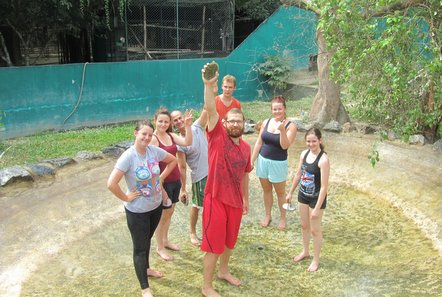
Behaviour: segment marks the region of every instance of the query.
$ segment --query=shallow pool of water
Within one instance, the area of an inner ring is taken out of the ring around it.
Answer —
[[[244,217],[238,243],[231,260],[231,271],[244,282],[239,289],[216,279],[213,285],[223,296],[442,296],[442,255],[439,243],[442,221],[439,200],[442,194],[440,156],[427,149],[388,144],[380,144],[381,161],[374,170],[366,159],[373,139],[333,134],[325,136],[326,149],[329,153],[332,169],[328,204],[323,221],[324,237],[320,269],[315,273],[307,273],[309,259],[295,265],[291,259],[301,251],[301,238],[298,212],[288,213],[288,227],[286,231],[277,231],[278,212],[274,204],[273,221],[269,228],[263,229],[259,224],[264,214],[261,189],[255,175],[251,174],[250,213]],[[80,164],[61,170],[53,180],[8,187],[0,191],[0,255],[0,296],[140,296],[140,291],[132,264],[131,242],[121,203],[106,190],[105,183],[115,161],[111,159]],[[173,218],[170,238],[182,247],[181,252],[173,252],[175,261],[163,262],[155,253],[151,253],[151,266],[165,273],[164,279],[151,279],[151,286],[155,297],[200,296],[203,254],[188,241],[188,208],[180,203]],[[294,169],[303,146],[302,135],[298,135],[295,145],[290,150],[290,166]],[[255,136],[246,136],[253,143]]]
[[[434,296],[441,292],[442,259],[431,243],[414,224],[400,214],[398,210],[377,199],[351,189],[332,187],[329,208],[324,219],[324,241],[320,269],[315,273],[306,272],[310,260],[295,264],[290,260],[301,250],[301,239],[298,215],[292,212],[289,217],[290,227],[284,233],[273,227],[264,229],[259,226],[259,218],[247,217],[242,227],[239,241],[232,258],[232,272],[243,280],[241,288],[234,288],[221,281],[214,281],[216,289],[224,296]],[[113,222],[72,243],[37,269],[22,287],[22,296],[30,296],[137,296],[139,290],[132,266],[131,243],[123,215]],[[172,253],[177,258],[171,262],[162,261],[153,253],[152,266],[165,272],[166,278],[150,281],[155,296],[198,296],[202,278],[202,252],[189,244],[186,227],[174,227],[171,237],[183,247],[182,251]],[[180,204],[176,218],[185,216],[186,208]],[[177,219],[176,224],[182,223]]]

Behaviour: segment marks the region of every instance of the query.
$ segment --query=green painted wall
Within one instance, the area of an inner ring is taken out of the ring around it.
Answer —
[[[204,63],[210,62],[210,59],[194,59],[190,60],[167,60],[80,64],[24,67],[0,68],[0,110],[6,115],[2,120],[4,126],[0,133],[2,139],[28,135],[50,129],[60,130],[133,120],[152,116],[158,106],[165,106],[170,109],[201,108],[203,101],[203,90],[200,71]],[[294,68],[307,68],[309,54],[315,54],[317,50],[315,43],[315,14],[291,7],[279,9],[226,58],[215,59],[220,66],[220,78],[229,73],[237,77],[237,89],[234,96],[243,101],[253,100],[259,97],[266,98],[271,96],[262,84],[262,80],[252,68],[255,63],[264,61],[266,55],[284,55],[289,57]]]

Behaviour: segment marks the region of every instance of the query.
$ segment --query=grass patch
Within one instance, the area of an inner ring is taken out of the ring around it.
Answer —
[[[0,158],[0,169],[16,165],[35,163],[47,159],[61,157],[73,157],[80,151],[86,150],[96,152],[107,146],[126,140],[133,139],[132,135],[135,124],[133,122],[117,125],[112,125],[59,132],[50,131],[30,136],[0,141],[0,155],[3,154]],[[242,104],[245,115],[247,119],[251,119],[256,122],[271,117],[270,105],[268,101],[255,101],[251,102],[243,102]],[[305,98],[295,101],[287,101],[287,117],[299,117],[302,111],[309,111],[312,102],[312,98]]]
[[[270,103],[267,101],[254,101],[248,102],[241,103],[246,119],[251,119],[256,122],[268,118],[272,116]],[[287,117],[296,117],[300,118],[302,113],[308,113],[310,109],[313,99],[312,97],[308,97],[298,100],[290,100],[286,102],[287,108]]]
[[[134,123],[126,123],[119,125],[114,125],[59,132],[45,132],[30,136],[6,140],[0,142],[0,153],[5,152],[0,160],[0,168],[4,168],[12,166],[38,162],[47,159],[59,157],[73,157],[80,151],[84,150],[97,152],[110,145],[121,141],[130,139],[134,128]]]

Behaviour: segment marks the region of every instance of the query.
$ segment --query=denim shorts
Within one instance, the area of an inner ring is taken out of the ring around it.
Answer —
[[[267,159],[258,154],[256,169],[256,174],[259,178],[268,179],[272,183],[278,183],[283,182],[287,180],[288,172],[288,160],[283,160],[283,161]]]

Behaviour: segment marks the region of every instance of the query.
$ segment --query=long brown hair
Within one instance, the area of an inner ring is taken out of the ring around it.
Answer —
[[[165,115],[169,117],[169,124],[170,122],[168,129],[165,131],[169,133],[172,132],[172,118],[170,113],[167,108],[163,107],[160,107],[156,112],[154,117],[155,123],[157,119],[160,115]]]
[[[305,140],[307,136],[311,134],[316,136],[319,139],[317,140],[321,140],[322,136],[322,135],[321,131],[317,128],[316,127],[312,127],[306,131],[305,138]],[[324,146],[321,142],[320,144],[320,149],[323,150],[324,150]]]

